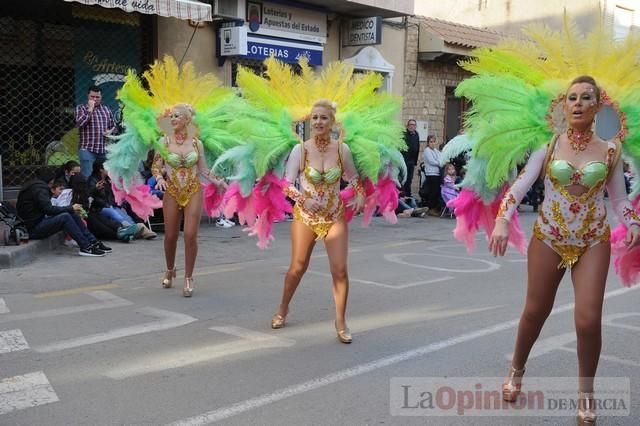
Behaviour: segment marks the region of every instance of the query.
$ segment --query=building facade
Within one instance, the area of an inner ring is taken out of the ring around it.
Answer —
[[[562,28],[565,11],[585,33],[596,22],[601,19],[607,25],[613,28],[616,37],[622,37],[635,27],[640,27],[640,3],[636,0],[539,0],[534,2],[522,0],[457,0],[453,2],[441,2],[421,1],[415,2],[415,14],[493,30],[512,35],[520,35],[523,27],[532,24],[543,23],[556,30]]]
[[[352,62],[358,72],[375,71],[384,75],[384,90],[403,95],[404,50],[396,47],[405,43],[404,22],[392,19],[413,13],[414,0],[311,0],[301,1],[269,0],[144,0],[133,2],[114,0],[23,0],[0,4],[0,67],[4,72],[0,87],[3,97],[0,108],[0,198],[15,198],[16,191],[40,166],[59,164],[77,155],[78,135],[74,125],[74,109],[77,104],[86,102],[87,89],[94,84],[102,88],[104,101],[117,114],[120,108],[114,96],[129,68],[141,73],[156,59],[171,55],[179,62],[192,61],[200,73],[212,72],[227,86],[233,86],[239,64],[262,72],[262,60],[272,55],[286,62],[295,63],[300,56],[305,56],[316,70],[337,59]]]
[[[471,51],[475,48],[494,45],[504,36],[498,32],[431,18],[417,16],[408,19],[404,87],[403,118],[405,122],[410,119],[416,119],[421,142],[420,162],[428,135],[433,135],[440,143],[444,143],[457,135],[462,126],[463,115],[467,106],[466,101],[455,96],[455,89],[462,80],[470,76],[468,72],[461,68],[458,63],[471,55]],[[419,169],[416,169],[412,185],[412,193],[417,194],[420,186]]]

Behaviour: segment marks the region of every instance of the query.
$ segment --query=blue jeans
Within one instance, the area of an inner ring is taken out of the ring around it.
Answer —
[[[412,197],[400,197],[398,201],[398,211],[400,212],[404,211],[408,209],[413,209],[417,208],[417,205],[415,201]]]
[[[81,174],[88,178],[92,174],[93,164],[95,160],[99,159],[106,160],[105,154],[100,154],[94,153],[85,149],[79,149],[79,157],[81,169]]]
[[[123,225],[123,222],[127,222],[131,225],[136,224],[135,220],[128,215],[124,209],[116,207],[111,207],[107,208],[103,208],[100,212],[100,215],[111,219]]]
[[[94,235],[89,232],[79,216],[73,213],[64,212],[54,216],[46,217],[33,228],[29,232],[30,238],[37,239],[45,238],[61,230],[63,230],[70,235],[78,244],[79,248],[86,249],[97,241]]]

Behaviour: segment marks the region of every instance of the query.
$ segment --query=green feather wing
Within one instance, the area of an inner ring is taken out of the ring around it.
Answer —
[[[456,90],[456,96],[463,96],[472,101],[472,106],[465,118],[465,126],[470,137],[477,142],[472,156],[486,158],[486,180],[489,188],[497,188],[509,180],[512,170],[525,161],[527,154],[543,146],[550,140],[553,134],[546,118],[554,91],[532,86],[517,78],[505,76],[479,75],[461,82]]]

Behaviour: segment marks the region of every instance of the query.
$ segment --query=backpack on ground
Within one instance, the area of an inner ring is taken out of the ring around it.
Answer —
[[[0,242],[6,245],[18,245],[29,240],[29,235],[26,227],[23,221],[18,217],[17,213],[13,207],[4,203],[0,203]]]

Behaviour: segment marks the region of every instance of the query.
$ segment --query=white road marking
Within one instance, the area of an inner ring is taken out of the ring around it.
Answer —
[[[86,294],[101,301],[100,303],[95,303],[77,306],[38,311],[28,313],[16,314],[9,314],[0,316],[0,324],[16,321],[44,318],[67,315],[76,313],[100,310],[132,305],[134,303],[105,291],[93,291]]]
[[[640,331],[640,327],[632,325],[615,322],[615,320],[628,318],[631,317],[636,317],[640,316],[640,313],[634,312],[632,313],[625,313],[613,314],[605,316],[602,321],[603,325],[606,325],[628,330],[635,331]]]
[[[60,401],[44,373],[40,371],[3,379],[0,382],[0,415],[16,410],[24,409]]]
[[[29,349],[29,346],[21,330],[17,329],[13,329],[15,330],[0,331],[0,354],[4,353],[20,351]]]
[[[210,327],[211,330],[241,338],[243,340],[205,346],[198,349],[193,349],[177,351],[173,350],[151,355],[127,364],[122,364],[117,368],[107,372],[103,375],[114,380],[119,380],[165,370],[184,367],[225,357],[245,352],[254,351],[261,349],[290,347],[296,344],[293,340],[234,326],[225,326],[221,327]]]
[[[0,314],[2,314],[9,313],[10,311],[6,305],[6,304],[3,298],[0,298]]]
[[[601,360],[605,360],[605,361],[617,363],[634,367],[640,367],[640,363],[633,361],[628,360],[611,355],[601,354],[599,358]],[[560,350],[575,354],[577,354],[577,349],[573,348],[562,347],[557,349]]]
[[[454,277],[448,276],[437,278],[428,280],[420,281],[397,285],[386,284],[373,281],[357,279],[355,278],[349,277],[349,282],[362,283],[395,290],[401,289],[434,283],[454,279]],[[307,272],[313,274],[327,278],[331,278],[331,274],[324,273],[308,269]]]
[[[241,338],[241,339],[246,340],[257,342],[269,341],[274,340],[280,340],[285,341],[290,339],[282,339],[276,335],[264,333],[245,328],[240,327],[236,326],[221,326],[219,327],[210,327],[209,329],[211,330]]]
[[[577,340],[575,331],[565,333],[561,334],[537,341],[528,357],[531,359],[545,355],[553,351],[558,350],[566,351],[576,353],[575,347],[567,347],[567,345]],[[640,313],[618,313],[604,316],[602,320],[602,325],[634,331],[640,331],[640,327],[627,324],[622,324],[614,321],[617,320],[636,316],[640,316]],[[599,358],[628,365],[636,366],[640,365],[633,361],[629,361],[610,355],[601,355]],[[504,355],[506,359],[512,359],[513,353]],[[607,296],[611,295],[608,292]]]
[[[500,269],[500,265],[496,263],[481,259],[457,255],[447,255],[431,253],[388,253],[384,255],[385,260],[403,265],[443,272],[468,273],[474,273],[489,272]],[[468,263],[472,262],[484,263],[488,267],[481,269],[458,269],[446,268],[408,262],[402,259],[410,256],[421,256],[430,259],[434,257],[437,257],[453,259],[459,261],[463,259]]]
[[[197,321],[196,318],[183,314],[149,307],[145,307],[138,310],[142,314],[158,318],[159,320],[139,325],[120,328],[101,333],[65,340],[42,346],[34,347],[33,350],[42,353],[48,353],[112,340],[135,335],[175,328]]]
[[[496,325],[480,329],[427,345],[418,348],[382,358],[371,362],[362,364],[304,382],[284,388],[224,407],[171,423],[170,426],[190,426],[210,424],[249,411],[313,390],[327,386],[354,377],[399,363],[417,358],[463,343],[494,334],[516,327],[520,318],[508,321],[504,321]],[[629,288],[624,288],[605,293],[605,299],[637,290],[640,286]],[[574,309],[574,303],[569,303],[553,310],[550,315],[554,315]]]
[[[575,341],[577,336],[573,330],[572,332],[568,332],[537,341],[532,349],[528,359],[531,359],[545,355],[556,350],[564,349],[565,345]],[[505,359],[511,360],[513,356],[513,352],[509,354],[505,354]]]

